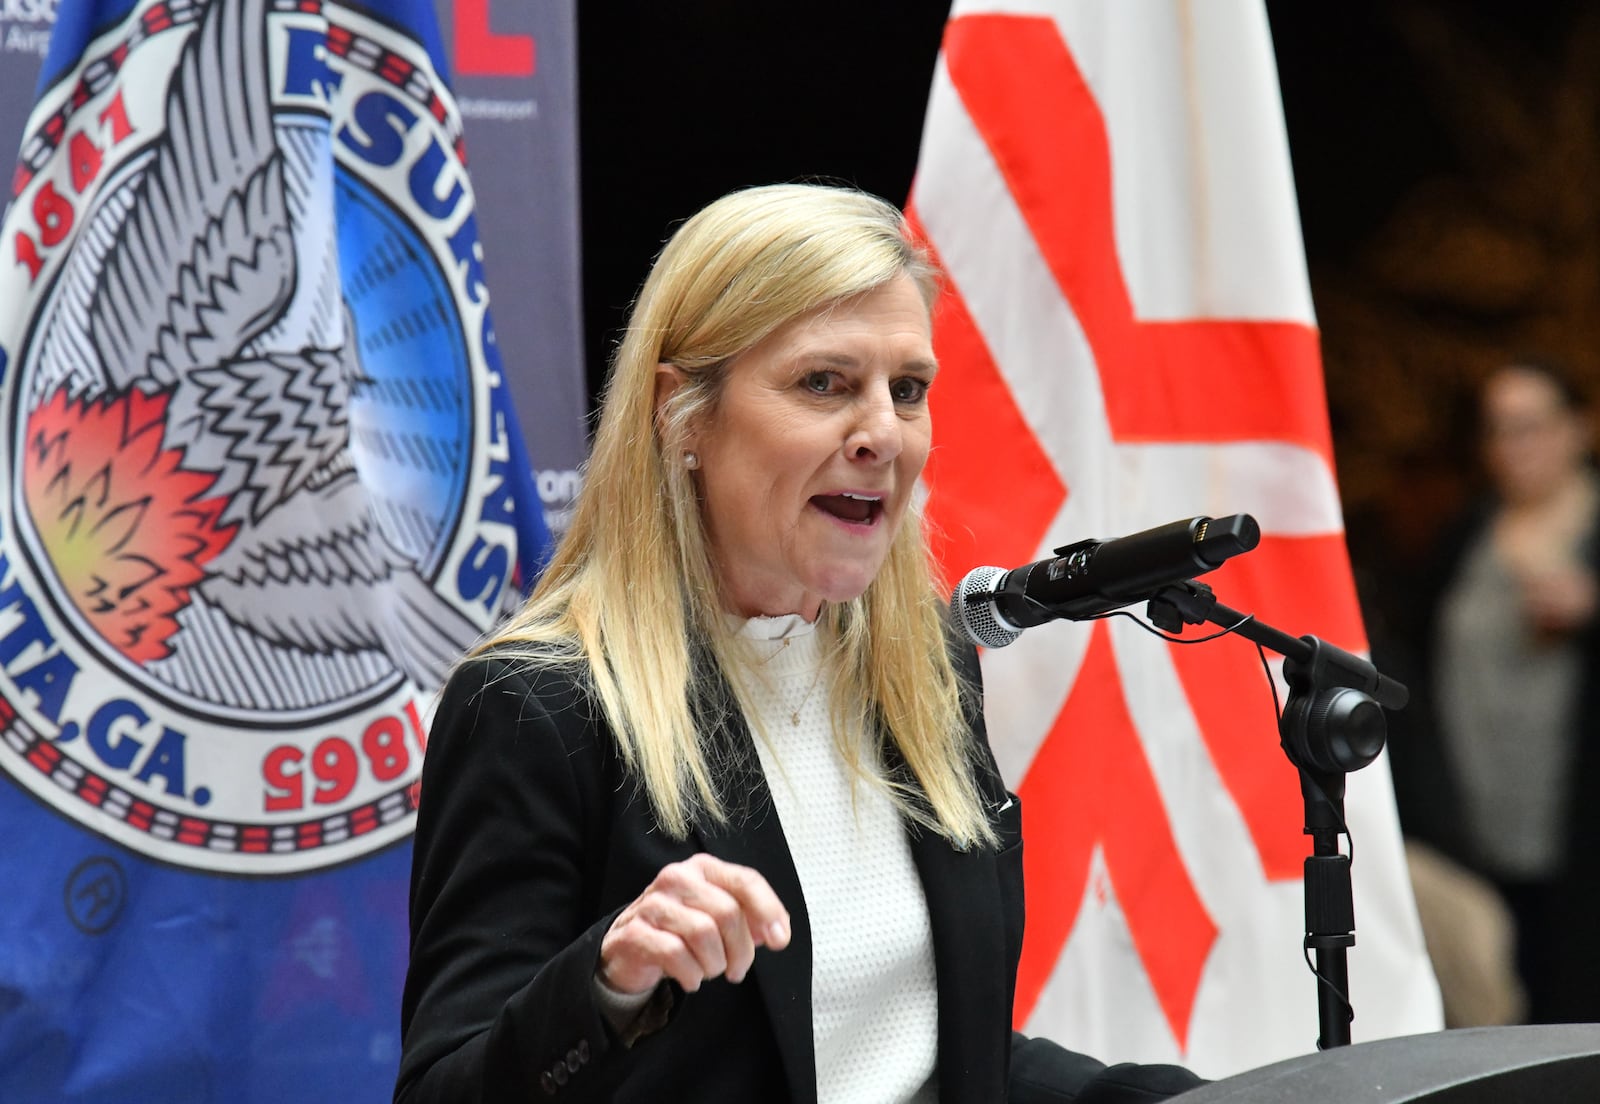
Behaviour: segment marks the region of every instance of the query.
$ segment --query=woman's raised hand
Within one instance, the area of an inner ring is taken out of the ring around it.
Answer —
[[[663,868],[643,893],[621,912],[603,938],[598,973],[607,986],[622,993],[641,993],[652,989],[667,976],[688,992],[696,991],[705,980],[725,975],[733,983],[741,982],[750,968],[757,946],[779,951],[788,945],[791,930],[788,912],[760,872],[701,853]]]

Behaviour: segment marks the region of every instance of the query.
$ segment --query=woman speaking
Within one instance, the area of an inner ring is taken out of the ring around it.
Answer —
[[[614,366],[582,495],[570,530],[522,611],[456,668],[442,694],[424,767],[412,880],[412,940],[396,1101],[862,1101],[1145,1101],[1200,1083],[1176,1066],[1106,1066],[1009,1029],[1024,917],[1019,804],[1001,782],[984,732],[974,651],[951,640],[928,563],[915,496],[933,432],[926,397],[938,374],[929,331],[937,276],[889,204],[849,190],[790,184],[736,192],[695,215],[669,241],[641,291]]]

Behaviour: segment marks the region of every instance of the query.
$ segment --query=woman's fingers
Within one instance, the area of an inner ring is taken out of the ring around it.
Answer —
[[[788,913],[766,879],[752,868],[726,862],[701,853],[689,861],[702,860],[706,880],[727,892],[736,900],[756,944],[779,950],[787,946],[790,936],[790,919]]]
[[[728,971],[729,952],[724,935],[715,917],[704,909],[665,894],[659,894],[649,900],[641,915],[656,930],[676,937],[694,962],[689,977],[704,978],[721,976]],[[686,984],[686,978],[673,974],[676,980],[692,991],[697,985]]]
[[[752,962],[757,941],[739,899],[708,879],[697,879],[683,887],[682,903],[692,912],[683,922],[690,925],[691,946],[702,962],[710,963],[720,956],[722,965],[720,970],[710,970],[711,977],[724,972],[733,983],[742,981]],[[703,949],[697,940],[715,944],[715,949]]]
[[[699,853],[690,859],[664,867],[646,891],[620,914],[602,942],[600,972],[607,984],[624,992],[642,992],[658,983],[662,976],[670,977],[687,991],[695,991],[705,979],[724,976],[738,983],[748,974],[757,945],[781,950],[789,941],[789,915],[764,877],[758,871]]]
[[[609,984],[623,992],[643,992],[654,988],[663,977],[670,977],[687,991],[696,991],[707,975],[693,951],[676,932],[655,926],[642,918],[637,917],[622,930],[615,951],[615,968],[608,968],[604,941],[602,945],[601,975]]]

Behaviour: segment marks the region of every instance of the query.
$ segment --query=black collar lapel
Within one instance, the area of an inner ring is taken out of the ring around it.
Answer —
[[[1007,1005],[1009,991],[998,878],[993,853],[980,846],[958,852],[946,839],[920,827],[912,830],[912,853],[923,884],[930,916],[938,991],[938,1077],[941,1102],[1005,1100],[1003,1056],[1008,1052],[1011,1010]]]
[[[727,781],[724,798],[729,817],[726,825],[695,829],[695,834],[706,851],[718,858],[760,870],[788,910],[791,921],[791,942],[782,952],[759,950],[747,982],[756,984],[766,1007],[783,1061],[791,1099],[797,1104],[816,1104],[816,1079],[811,1000],[812,939],[801,885],[749,731],[731,700],[731,694],[722,684],[723,704],[707,703],[696,709],[702,723],[718,731],[717,752],[726,758],[721,766]]]

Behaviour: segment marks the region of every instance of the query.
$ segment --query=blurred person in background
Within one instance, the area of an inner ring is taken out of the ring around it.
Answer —
[[[1430,678],[1441,774],[1437,791],[1456,806],[1455,817],[1432,816],[1434,824],[1455,822],[1451,850],[1502,894],[1516,925],[1516,964],[1527,994],[1527,1019],[1534,1023],[1600,1020],[1593,921],[1600,894],[1595,887],[1596,814],[1586,780],[1597,777],[1596,730],[1600,634],[1596,633],[1597,560],[1600,556],[1600,477],[1593,462],[1588,408],[1574,382],[1557,366],[1522,361],[1491,372],[1480,391],[1483,460],[1490,487],[1450,534],[1434,582],[1440,589],[1432,623]]]

